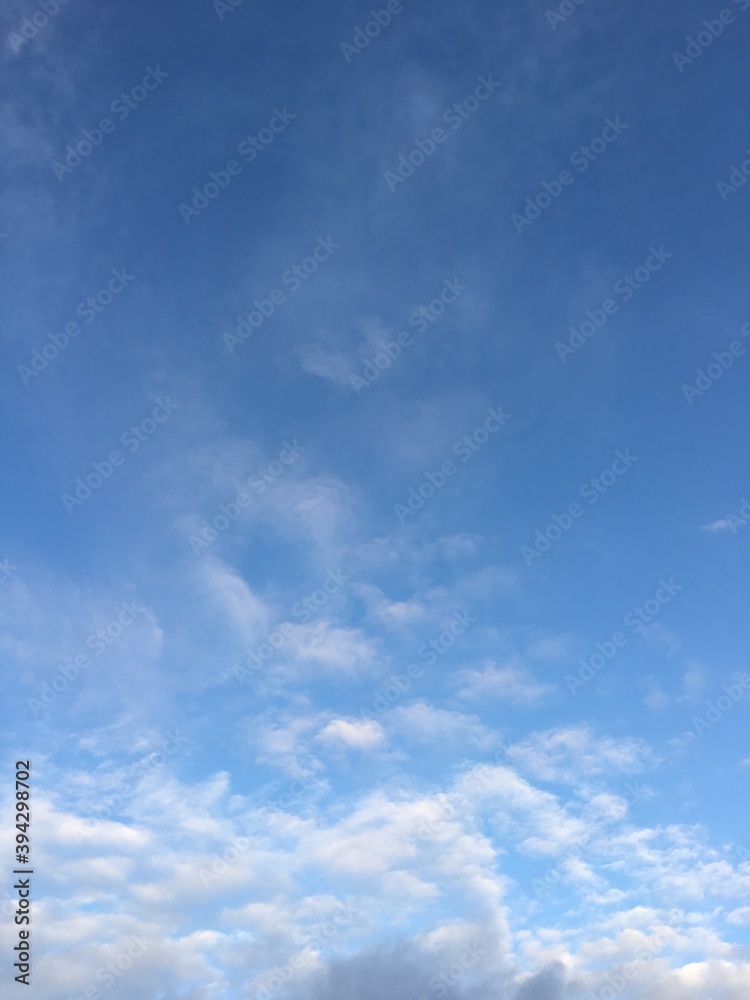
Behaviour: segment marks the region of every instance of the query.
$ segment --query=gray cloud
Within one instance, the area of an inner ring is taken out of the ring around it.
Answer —
[[[515,994],[512,1000],[562,1000],[565,988],[565,969],[562,963],[556,962],[548,966],[521,985]]]
[[[460,963],[456,953],[427,954],[413,943],[374,949],[346,959],[334,961],[314,979],[290,985],[287,990],[280,993],[278,1000],[394,1000],[563,1000],[565,972],[562,963],[553,963],[519,986],[508,969],[497,968],[489,975],[486,966],[481,972],[476,968],[459,974]]]

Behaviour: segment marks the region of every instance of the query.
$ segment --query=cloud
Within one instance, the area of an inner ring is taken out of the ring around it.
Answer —
[[[311,443],[302,436],[280,433],[273,443],[262,447],[253,438],[232,436],[224,432],[210,406],[198,405],[199,416],[210,429],[200,432],[201,445],[186,444],[190,461],[168,461],[164,474],[163,496],[159,500],[174,511],[175,524],[185,539],[186,550],[191,536],[202,559],[208,555],[200,543],[209,538],[226,553],[269,529],[275,539],[292,544],[326,569],[338,565],[359,518],[356,512],[357,489],[343,478],[326,472],[311,471],[314,461]],[[235,520],[212,535],[210,529],[215,520],[227,519],[221,505],[233,505],[241,492],[247,496]]]
[[[378,659],[378,640],[369,638],[359,629],[337,627],[326,621],[320,621],[313,624],[291,626],[288,643],[292,661],[303,667],[307,664],[322,666],[332,673],[339,675],[357,676],[372,669]]]
[[[708,524],[701,526],[700,530],[715,533],[731,529],[731,525],[728,520],[722,518]]]
[[[699,700],[706,686],[706,680],[704,672],[697,666],[693,664],[684,674],[682,680],[682,693],[678,700],[682,702],[690,702]]]
[[[348,747],[364,751],[371,750],[383,744],[385,737],[381,726],[373,720],[354,722],[343,719],[334,719],[318,735],[318,739],[328,743],[342,743]]]
[[[387,597],[380,588],[373,585],[360,583],[354,586],[354,590],[365,602],[372,617],[387,628],[398,630],[406,629],[429,620],[431,616],[427,606],[421,601],[416,599],[404,600],[392,600]]]
[[[481,541],[481,537],[477,535],[468,533],[459,533],[454,535],[439,537],[436,542],[438,548],[442,555],[449,559],[454,559],[470,557],[476,554]]]
[[[429,981],[439,970],[435,968],[435,962],[421,954],[414,946],[402,945],[374,950],[343,961],[333,962],[314,980],[292,990],[290,1000],[303,997],[310,1000],[351,1000],[354,996],[361,1000],[410,1000],[430,994]],[[457,1000],[464,994],[458,986],[444,984],[439,994],[446,1000]]]
[[[355,374],[356,370],[351,358],[343,354],[329,352],[319,345],[310,345],[300,348],[298,352],[303,369],[310,374],[323,378],[337,385],[345,385],[351,388],[351,377]]]
[[[532,659],[544,661],[553,661],[564,660],[572,655],[574,643],[572,636],[568,634],[563,634],[541,638],[535,641],[528,649],[528,654]]]
[[[607,774],[639,774],[655,761],[655,756],[647,744],[635,738],[616,739],[597,735],[589,726],[570,726],[532,734],[508,748],[508,755],[515,766],[541,780],[575,783],[582,779]]]
[[[99,767],[78,775],[54,771],[55,796],[38,781],[35,803],[41,865],[52,874],[38,903],[41,923],[65,938],[67,957],[58,961],[46,953],[37,973],[46,998],[62,1000],[86,986],[68,958],[71,954],[93,971],[130,933],[145,938],[149,955],[127,981],[129,991],[155,992],[166,969],[180,984],[218,982],[229,996],[239,981],[265,983],[273,970],[304,954],[289,981],[289,996],[333,997],[370,994],[379,998],[432,996],[431,979],[459,1000],[494,1000],[498,992],[515,1000],[559,1000],[561,986],[595,992],[606,985],[608,972],[633,961],[666,922],[675,926],[672,941],[685,953],[705,955],[705,962],[671,968],[656,954],[639,964],[637,983],[659,982],[659,998],[702,1000],[708,988],[740,1000],[749,975],[717,931],[723,926],[745,926],[748,908],[722,910],[725,901],[744,898],[750,888],[749,865],[735,867],[707,845],[699,829],[677,825],[653,830],[628,827],[619,797],[603,792],[568,801],[539,788],[507,766],[475,765],[430,794],[405,786],[368,793],[352,801],[340,795],[326,806],[321,785],[304,755],[318,734],[353,747],[369,744],[376,729],[330,714],[292,715],[255,723],[264,752],[273,757],[299,757],[311,774],[282,793],[272,787],[253,802],[232,786],[238,782],[221,770],[198,782],[179,782],[166,764],[139,777],[116,817],[88,820],[66,800],[104,801],[111,777]],[[609,768],[636,766],[643,754],[629,741],[610,742],[561,730],[537,735],[535,756],[523,759],[545,775],[562,770],[571,759],[584,774],[602,773],[593,761],[599,753]],[[594,905],[598,914],[562,929],[548,928],[505,872],[514,850],[544,868],[557,867],[572,916]],[[324,931],[356,885],[357,913],[332,932]],[[612,876],[644,904],[619,912],[625,894],[607,884]],[[114,892],[124,900],[121,909],[91,915],[90,901],[106,908]],[[482,958],[461,971],[462,956],[475,944]],[[379,962],[395,962],[394,994],[387,968],[379,979]],[[691,900],[695,912],[675,910],[677,898]],[[223,906],[221,927],[206,904]],[[318,887],[322,871],[331,890],[323,898]],[[179,930],[187,917],[195,923],[189,934]],[[387,947],[382,940],[384,927],[391,928]],[[342,948],[354,957],[336,959]]]
[[[256,595],[238,572],[219,559],[206,557],[199,565],[198,575],[216,607],[246,646],[254,646],[258,644],[264,631],[268,626],[270,619],[270,611],[262,599]]]
[[[280,480],[273,491],[269,491],[264,511],[265,519],[287,538],[319,550],[327,567],[340,564],[340,554],[346,552],[348,538],[356,522],[355,513],[355,491],[339,477],[321,474],[297,482]]]
[[[194,7],[215,29],[196,72],[166,5],[144,5],[146,34],[160,40],[170,82],[59,184],[48,161],[75,146],[142,73],[117,51],[123,36],[115,9],[93,17],[60,0],[60,12],[22,48],[0,116],[10,177],[0,201],[10,338],[7,370],[59,334],[114,266],[138,269],[138,283],[26,387],[12,370],[8,388],[18,464],[7,543],[20,571],[0,584],[0,646],[6,673],[5,753],[32,755],[35,882],[35,993],[49,1000],[83,996],[134,935],[146,941],[146,951],[106,995],[193,1000],[569,1000],[612,995],[607,979],[668,927],[673,935],[614,1000],[738,1000],[750,992],[744,934],[750,867],[716,844],[741,833],[741,809],[711,820],[716,834],[675,820],[715,799],[703,794],[736,746],[707,733],[688,794],[666,766],[653,780],[660,798],[629,807],[622,776],[648,772],[655,760],[639,735],[656,729],[618,667],[621,697],[561,699],[558,663],[585,653],[558,623],[592,623],[609,603],[580,600],[591,580],[668,571],[671,540],[642,536],[642,518],[599,519],[579,526],[534,575],[522,570],[513,546],[580,481],[554,440],[579,428],[578,458],[602,448],[602,428],[614,431],[606,357],[602,420],[586,421],[574,364],[562,381],[548,341],[553,313],[563,331],[639,261],[612,227],[621,206],[598,201],[632,170],[632,155],[620,145],[578,180],[596,236],[569,223],[586,206],[560,202],[540,221],[550,239],[517,239],[512,273],[486,258],[476,232],[528,204],[579,143],[590,142],[623,93],[621,69],[638,81],[652,53],[634,70],[624,10],[586,4],[554,32],[540,14],[519,33],[518,10],[409,4],[349,65],[336,47],[371,15],[299,5],[288,41],[252,49],[262,87],[247,90],[246,54],[261,26],[250,2],[237,12]],[[147,395],[176,386],[182,416],[69,518],[54,494],[109,453]],[[149,609],[55,708],[45,729],[14,703],[71,658],[126,599]],[[518,417],[507,437],[494,439],[401,529],[392,504],[452,454],[452,442],[479,425],[500,393]],[[469,292],[358,396],[348,380],[427,304],[454,270]],[[280,304],[271,290],[308,251],[332,205],[341,252]],[[492,72],[502,72],[503,87],[455,132],[440,115]],[[681,511],[693,469],[666,454],[661,507]],[[247,133],[267,135],[274,145],[231,183],[224,167]],[[700,695],[700,677],[685,663],[657,678],[681,718],[680,694]],[[229,355],[220,335],[257,304],[265,318],[249,343]],[[427,164],[391,196],[382,172],[406,164],[417,136]],[[443,649],[438,637],[459,608],[478,623],[464,641]],[[460,33],[458,57],[426,67],[423,38],[450,40]],[[601,49],[602,76],[579,74],[591,29],[623,62]],[[274,100],[291,100],[294,126],[282,136],[262,128]],[[209,184],[204,215],[182,228],[177,205]],[[737,582],[720,568],[701,565],[725,607]],[[40,8],[38,0],[5,0],[8,28]],[[681,136],[697,112],[692,101],[668,100]],[[292,464],[278,463],[283,441],[298,432],[305,449]],[[685,597],[691,629],[703,630],[700,588]],[[669,653],[677,642],[658,620],[644,635]],[[192,552],[189,537],[226,523],[210,546]],[[650,140],[643,119],[631,129],[635,159]],[[12,955],[13,917],[0,921],[0,948]],[[192,742],[165,749],[175,717]],[[402,694],[376,718],[358,714],[396,691]],[[0,800],[13,799],[12,766],[0,771]],[[258,670],[238,684],[232,664],[258,662]],[[699,168],[678,178],[698,190],[707,172]],[[518,734],[516,745],[495,752],[506,726]],[[359,912],[339,924],[340,905],[353,897]],[[444,146],[427,138],[441,121],[450,131]],[[248,481],[276,467],[261,493]],[[0,874],[11,879],[12,854],[4,851]],[[329,572],[352,580],[331,593]],[[704,531],[731,531],[727,514]],[[580,725],[580,712],[597,715],[597,729]],[[617,614],[654,591],[633,592]],[[566,575],[549,585],[566,549]],[[724,301],[714,311],[715,329],[724,326]],[[299,61],[295,31],[312,55]],[[239,490],[252,501],[233,514]]]
[[[295,778],[308,778],[323,769],[323,763],[310,751],[310,743],[319,725],[319,718],[315,716],[300,716],[292,717],[287,712],[266,722],[261,719],[253,721],[252,728],[258,748],[258,761],[279,767]]]
[[[487,752],[498,743],[498,735],[484,725],[478,717],[455,711],[438,708],[421,701],[411,705],[395,707],[386,717],[387,722],[402,739],[411,742],[428,744],[443,743],[458,743]]]
[[[653,644],[662,648],[668,657],[672,656],[680,649],[681,645],[680,639],[675,633],[660,622],[654,622],[642,627],[641,634],[645,639]]]
[[[656,710],[662,710],[669,706],[671,699],[659,686],[653,677],[650,677],[645,680],[649,685],[649,689],[643,700],[644,704],[649,708]]]
[[[566,976],[565,966],[560,961],[551,964],[544,969],[528,978],[518,989],[514,996],[513,1000],[562,1000]]]
[[[246,732],[249,743],[257,747],[258,761],[278,768],[298,779],[307,779],[324,771],[326,765],[319,755],[321,751],[339,751],[347,748],[365,753],[375,751],[385,745],[385,735],[379,723],[372,720],[353,720],[335,716],[330,711],[302,715],[298,706],[295,712],[270,710],[260,716],[246,720]]]
[[[555,691],[554,686],[535,679],[529,670],[516,660],[499,667],[489,660],[482,669],[466,669],[460,672],[459,681],[462,685],[458,691],[458,697],[465,699],[496,699],[517,705],[534,706]]]

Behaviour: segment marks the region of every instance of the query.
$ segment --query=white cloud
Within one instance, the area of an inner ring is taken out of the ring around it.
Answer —
[[[455,711],[437,708],[421,701],[411,705],[395,707],[386,717],[387,722],[402,739],[422,743],[452,743],[459,742],[487,753],[498,741],[498,736],[485,726],[478,717]]]
[[[217,608],[223,615],[246,646],[254,646],[258,644],[270,620],[270,611],[262,599],[256,595],[238,572],[217,558],[206,558],[199,565],[198,574]]]
[[[467,533],[459,533],[454,535],[444,536],[437,539],[436,544],[441,554],[450,559],[455,559],[476,555],[481,539],[479,535]]]
[[[389,629],[402,630],[429,620],[430,616],[429,610],[423,602],[415,599],[405,600],[392,600],[386,597],[381,589],[373,585],[360,583],[355,585],[353,589],[365,602],[372,617],[380,623]]]
[[[554,686],[538,680],[516,659],[499,667],[489,660],[482,669],[466,669],[460,672],[459,679],[462,685],[459,689],[458,696],[465,699],[496,699],[518,705],[535,705],[555,691]]]
[[[362,673],[370,671],[378,659],[378,640],[366,638],[360,629],[335,627],[326,621],[320,621],[310,625],[296,625],[292,626],[288,642],[283,651],[286,658],[288,648],[293,659],[298,665],[317,664],[338,675],[357,676]]]
[[[729,530],[732,527],[728,520],[722,518],[708,524],[701,526],[701,530],[713,533]]]
[[[291,716],[287,713],[276,718],[276,713],[271,713],[271,717],[268,721],[254,720],[249,728],[258,747],[258,760],[280,768],[295,778],[307,779],[323,769],[323,764],[313,753],[310,748],[313,739],[321,724],[321,719],[318,715],[304,716]]]
[[[356,370],[351,358],[343,354],[328,351],[319,345],[310,345],[302,348],[298,351],[303,370],[311,374],[325,379],[339,385],[345,385],[351,388],[351,376],[355,374]]]
[[[681,643],[679,638],[675,633],[660,622],[654,622],[642,627],[641,633],[644,638],[651,643],[663,649],[668,657],[674,655],[681,647]]]
[[[574,644],[573,637],[569,633],[541,638],[535,641],[528,649],[528,656],[535,660],[548,661],[564,660],[572,655]]]
[[[340,796],[326,809],[317,795],[278,805],[272,796],[255,804],[233,791],[229,775],[222,771],[199,783],[184,784],[164,773],[148,775],[134,790],[127,808],[131,820],[85,823],[61,802],[81,781],[60,776],[57,805],[39,784],[35,800],[41,864],[52,873],[39,900],[41,929],[49,925],[66,952],[57,959],[42,936],[38,975],[48,1000],[63,1000],[87,978],[70,958],[95,971],[129,934],[142,935],[150,949],[126,986],[143,995],[153,992],[165,970],[181,984],[217,982],[217,996],[231,995],[237,968],[245,981],[263,982],[270,969],[301,953],[316,934],[325,944],[296,984],[302,990],[310,970],[323,969],[327,940],[322,931],[355,885],[360,914],[341,923],[331,949],[361,947],[363,928],[402,927],[415,916],[425,929],[414,939],[422,955],[431,957],[428,980],[472,942],[480,944],[491,967],[520,982],[506,964],[512,945],[536,969],[558,957],[576,980],[594,989],[605,982],[601,970],[629,961],[659,936],[661,926],[674,925],[670,948],[706,957],[700,964],[674,968],[656,956],[643,963],[643,982],[659,982],[661,996],[677,1000],[688,981],[739,1000],[748,978],[717,930],[722,926],[743,926],[749,920],[747,906],[725,912],[723,901],[743,898],[750,889],[750,865],[734,868],[692,828],[628,829],[621,799],[607,791],[569,802],[538,788],[507,767],[477,765],[431,795],[396,786],[348,801]],[[516,850],[534,859],[547,854],[562,874],[560,885],[588,908],[587,923],[554,930],[535,917],[524,931],[523,907],[507,910],[514,885],[505,873]],[[571,759],[583,774],[639,765],[644,756],[637,741],[598,741],[571,730],[558,730],[524,746],[523,760],[536,772],[557,773]],[[269,755],[294,756],[318,736],[362,749],[376,746],[377,729],[330,714],[303,718],[291,716],[261,725],[260,740]],[[645,892],[667,903],[618,911],[627,893],[640,900]],[[686,914],[673,908],[678,898],[709,905],[701,911]],[[325,897],[316,889],[322,869],[332,890]],[[188,935],[181,930],[188,913],[197,925]],[[89,783],[106,782],[106,774],[93,770]],[[459,727],[474,720],[448,713]],[[444,717],[427,713],[422,716],[428,726]],[[210,872],[211,884],[203,885],[200,872]],[[608,884],[613,872],[623,889]],[[97,902],[95,921],[86,907]],[[219,918],[206,903],[222,907]]]
[[[593,730],[585,726],[572,726],[535,733],[511,746],[508,751],[509,757],[517,767],[544,781],[557,781],[574,784],[582,779],[605,774],[633,774],[640,773],[655,760],[653,753],[643,741],[631,738],[615,739],[596,735]]]
[[[364,751],[371,750],[383,744],[385,739],[382,728],[375,720],[367,720],[359,722],[342,719],[334,719],[318,734],[318,739],[328,743],[342,743],[349,747]]]
[[[649,678],[648,681],[650,685],[649,690],[643,700],[644,704],[649,708],[656,710],[660,710],[666,708],[670,703],[670,698],[659,686],[653,679]]]
[[[678,700],[682,702],[691,702],[700,699],[706,685],[706,680],[704,672],[698,666],[692,665],[684,674],[682,680],[683,691]]]

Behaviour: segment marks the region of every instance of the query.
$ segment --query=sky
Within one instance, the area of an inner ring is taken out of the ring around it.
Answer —
[[[750,22],[750,0],[619,3],[609,0],[326,3],[188,0],[172,5],[2,0],[0,259],[2,279],[2,524],[0,552],[2,979],[9,993],[37,1000],[595,1000],[740,1000],[750,992],[750,885],[747,574],[750,515],[747,450],[750,317],[746,291],[750,140],[742,97]],[[29,838],[30,898],[17,883],[17,839]],[[30,833],[14,804],[29,784]]]

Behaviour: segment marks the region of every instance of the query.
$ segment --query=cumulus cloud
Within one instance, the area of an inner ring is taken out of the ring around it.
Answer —
[[[334,719],[318,734],[318,738],[326,743],[343,744],[349,747],[363,751],[371,750],[383,744],[385,737],[381,726],[376,721],[351,721],[344,719]]]
[[[141,776],[110,818],[84,820],[79,806],[83,776],[60,774],[54,796],[40,782],[34,807],[41,865],[51,873],[38,913],[55,913],[55,934],[65,930],[66,952],[95,970],[134,934],[149,945],[127,983],[131,992],[155,991],[165,970],[209,1000],[211,981],[230,993],[242,982],[263,986],[274,972],[298,957],[287,995],[343,999],[345,995],[414,999],[436,995],[432,980],[457,1000],[494,1000],[499,991],[512,1000],[561,1000],[579,988],[595,992],[626,963],[637,963],[639,990],[659,981],[661,998],[705,1000],[705,988],[739,1000],[748,985],[748,972],[719,931],[747,923],[747,907],[721,908],[750,892],[750,864],[733,865],[693,827],[633,828],[617,795],[603,790],[583,801],[552,795],[505,765],[475,764],[433,791],[394,787],[324,806],[324,792],[306,755],[313,744],[369,750],[380,744],[378,726],[329,713],[266,720],[258,743],[269,756],[297,758],[312,773],[252,800],[238,793],[228,772],[219,771],[200,782],[182,783],[164,765]],[[644,757],[638,744],[610,744],[563,730],[539,735],[535,755],[523,759],[541,774],[556,773],[571,756],[586,775],[603,773],[593,762],[597,746],[606,760],[605,769],[642,766]],[[505,870],[510,853],[523,854],[538,876],[556,868],[573,913],[594,905],[600,915],[577,928],[554,932]],[[62,1000],[90,983],[67,958],[61,965],[47,955],[38,967],[45,1000]],[[92,923],[87,908],[92,900],[105,907],[114,892],[123,899],[122,909]],[[610,883],[613,876],[639,898],[647,888],[656,905],[621,909],[627,895]],[[106,774],[93,769],[86,780],[88,792],[105,787]],[[231,930],[216,925],[209,901],[220,901]],[[703,963],[680,966],[679,953],[705,954]],[[674,952],[671,967],[663,957],[664,940]],[[179,931],[188,912],[195,930]],[[388,946],[382,942],[382,927],[392,927]],[[677,900],[689,901],[693,910],[676,909]],[[471,965],[461,956],[482,953]],[[321,876],[331,892],[319,893]]]

